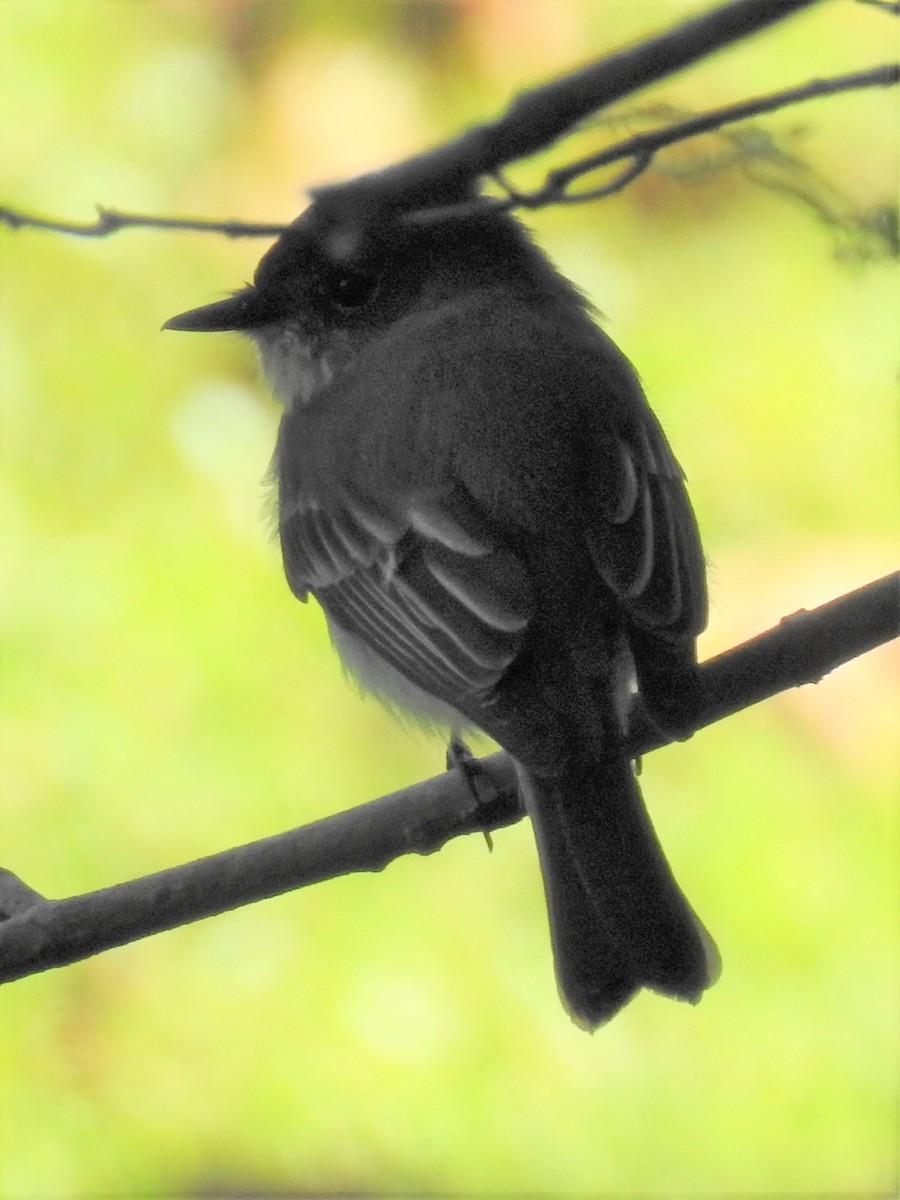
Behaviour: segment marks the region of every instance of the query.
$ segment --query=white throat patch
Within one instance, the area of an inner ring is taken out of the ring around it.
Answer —
[[[252,336],[257,347],[263,372],[269,386],[277,399],[288,409],[296,404],[306,406],[331,382],[334,372],[326,354],[316,351],[307,338],[294,328],[281,326],[269,326],[252,332]]]

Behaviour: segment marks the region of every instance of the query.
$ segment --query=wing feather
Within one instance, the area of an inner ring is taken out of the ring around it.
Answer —
[[[533,590],[527,568],[513,552],[501,546],[496,531],[461,487],[447,487],[442,494],[406,501],[402,514],[357,493],[344,493],[326,506],[296,497],[281,513],[281,539],[286,572],[295,592],[314,590],[329,619],[352,639],[335,639],[346,659],[354,637],[397,672],[426,692],[454,705],[464,696],[483,697],[496,685],[520,649],[534,608]],[[371,687],[372,659],[368,654],[364,670]]]
[[[342,588],[332,589],[326,598],[326,611],[343,628],[361,639],[383,659],[422,686],[426,680],[439,685],[435,690],[444,695],[452,689],[461,689],[471,683],[471,673],[463,670],[453,646],[448,646],[440,630],[430,629],[417,619],[410,620],[410,614],[402,604],[387,602],[378,582],[361,575],[348,580]]]
[[[705,567],[694,516],[684,484],[683,475],[652,412],[641,402],[637,421],[624,428],[598,422],[595,437],[602,447],[597,459],[603,478],[597,481],[588,511],[593,514],[586,531],[587,543],[597,572],[613,593],[626,618],[638,627],[674,641],[690,641],[706,624]]]

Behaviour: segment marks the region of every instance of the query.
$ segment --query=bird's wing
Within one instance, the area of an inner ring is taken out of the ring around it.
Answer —
[[[654,415],[639,393],[627,407],[600,407],[589,431],[593,467],[587,488],[585,536],[594,566],[624,619],[641,695],[657,723],[673,733],[691,730],[702,699],[696,669],[696,638],[708,621],[705,564],[696,523],[681,470]]]
[[[705,627],[707,616],[705,565],[696,524],[680,468],[654,415],[640,396],[620,422],[600,405],[590,436],[593,467],[588,473],[586,537],[595,567],[630,624],[665,641],[688,643]]]
[[[281,505],[280,530],[285,570],[296,594],[314,593],[331,621],[422,691],[463,712],[480,708],[521,648],[534,605],[533,589],[524,563],[504,545],[464,488],[447,486],[440,495],[408,497],[394,509],[345,490],[325,508],[301,496]]]

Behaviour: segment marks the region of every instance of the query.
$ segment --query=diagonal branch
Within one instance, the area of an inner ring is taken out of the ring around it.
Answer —
[[[543,85],[522,92],[498,118],[473,127],[460,136],[426,152],[357,179],[316,189],[312,195],[340,205],[384,205],[410,213],[423,209],[437,209],[426,217],[446,215],[447,197],[460,197],[479,178],[497,178],[503,168],[555,143],[600,110],[684,68],[807,7],[819,0],[733,0],[708,12]],[[530,196],[511,193],[499,203],[504,207],[528,207],[593,198],[619,190],[644,170],[661,147],[733,121],[802,100],[859,87],[883,86],[900,80],[900,70],[889,66],[806,84],[712,113],[613,146],[548,178],[544,187]],[[230,237],[279,235],[284,225],[136,215],[100,208],[95,223],[62,222],[29,215],[9,207],[0,207],[0,223],[12,228],[39,228],[82,237],[103,237],[125,227],[163,228],[220,233]],[[626,159],[629,165],[610,185],[569,197],[566,185],[588,170]]]
[[[342,203],[352,204],[358,191],[366,201],[374,188],[383,204],[408,211],[434,201],[434,197],[463,194],[473,180],[494,174],[507,164],[534,155],[577,128],[586,117],[688,66],[807,7],[818,0],[735,0],[543,85],[521,93],[498,119],[470,128],[460,136],[422,154],[351,181],[316,190],[313,196],[340,195]]]
[[[456,770],[306,826],[112,887],[58,901],[44,900],[8,872],[0,872],[0,938],[0,983],[77,961],[146,936],[342,874],[382,870],[392,860],[408,853],[430,854],[458,835],[497,828],[521,819],[511,759],[501,752],[481,761],[484,797],[477,802]],[[698,730],[788,688],[817,681],[839,665],[900,635],[900,572],[876,581],[810,612],[801,612],[785,618],[779,626],[705,663],[700,670],[704,699]],[[636,758],[666,744],[667,740],[638,707],[629,738],[629,750]]]
[[[579,203],[600,198],[620,190],[651,165],[659,150],[700,135],[719,130],[730,124],[808,100],[862,88],[890,86],[900,83],[900,64],[889,63],[860,72],[813,80],[809,83],[706,112],[656,130],[644,132],[549,173],[543,186],[530,193],[510,192],[510,202],[503,207],[539,208],[554,203]],[[609,185],[573,193],[569,191],[571,184],[586,174],[624,159],[632,160],[632,165]]]

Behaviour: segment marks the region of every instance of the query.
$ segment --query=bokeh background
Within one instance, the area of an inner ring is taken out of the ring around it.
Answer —
[[[497,834],[493,856],[477,836],[373,875],[331,882],[8,986],[0,994],[0,1191],[6,1198],[274,1189],[595,1193],[891,1193],[897,1185],[897,656],[888,648],[659,754],[645,763],[644,788],[679,879],[720,942],[722,979],[695,1010],[646,994],[591,1039],[569,1023],[555,996],[534,848],[525,824]],[[160,334],[166,317],[221,295],[249,277],[265,243],[142,231],[90,243],[35,231],[0,231],[2,243],[2,693],[0,767],[3,864],[49,896],[87,891],[315,819],[437,772],[441,744],[402,726],[346,686],[316,610],[290,598],[265,518],[265,475],[278,415],[258,379],[250,348],[236,338]],[[607,203],[533,215],[537,237],[603,310],[608,330],[634,360],[688,475],[711,562],[712,615],[704,657],[892,569],[897,552],[896,268],[797,200],[758,186],[782,167],[739,162],[732,141],[711,138],[668,155],[655,171]],[[438,0],[420,2],[4,0],[0,10],[1,201],[58,218],[89,220],[95,203],[132,211],[278,221],[297,215],[304,188],[391,162],[497,113],[515,91],[649,33],[696,9],[686,0]],[[694,111],[892,57],[897,25],[870,6],[826,4],[653,90],[646,99]],[[897,198],[897,95],[872,90],[795,107],[765,121],[785,151],[809,162],[835,211],[872,212]],[[640,126],[632,119],[582,134],[579,150]]]

